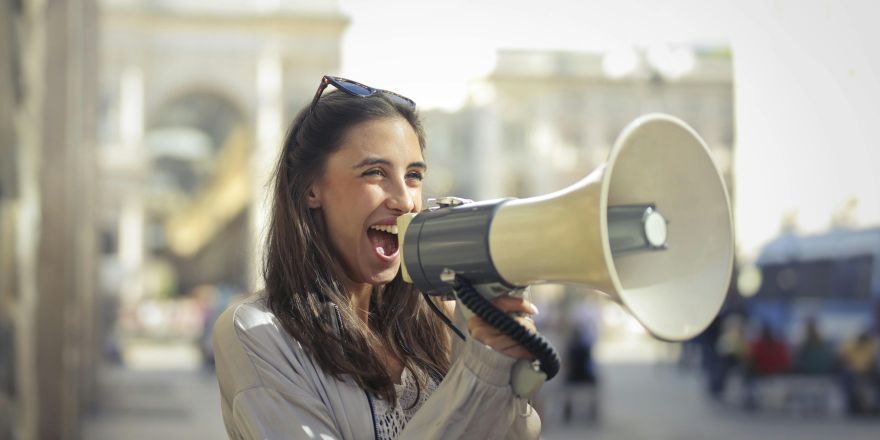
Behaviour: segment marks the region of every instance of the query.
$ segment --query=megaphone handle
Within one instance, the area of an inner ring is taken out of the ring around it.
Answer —
[[[511,370],[510,384],[515,395],[521,398],[530,399],[540,388],[547,381],[547,375],[536,366],[534,362],[523,359],[519,359],[514,365]],[[531,302],[531,297],[528,286],[524,288],[512,290],[506,294],[513,297],[524,298]],[[514,317],[519,314],[513,314]]]
[[[465,278],[455,275],[454,292],[464,306],[486,322],[522,345],[538,359],[540,366],[540,371],[530,362],[522,361],[515,364],[511,376],[511,384],[519,397],[530,397],[540,386],[545,381],[553,378],[559,371],[559,358],[554,348],[539,333],[533,333],[510,316],[496,307],[488,300],[475,290]]]
[[[524,359],[520,359],[514,365],[511,372],[511,379],[510,384],[515,395],[521,398],[530,399],[540,388],[547,381],[547,375],[531,362]]]

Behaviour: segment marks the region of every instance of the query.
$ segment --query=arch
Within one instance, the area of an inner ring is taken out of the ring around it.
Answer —
[[[147,125],[147,132],[159,130],[179,129],[185,127],[206,134],[211,142],[212,152],[216,153],[222,146],[229,135],[236,127],[247,122],[246,116],[239,105],[222,93],[211,89],[194,87],[185,89],[182,93],[176,94],[158,106],[148,120]]]

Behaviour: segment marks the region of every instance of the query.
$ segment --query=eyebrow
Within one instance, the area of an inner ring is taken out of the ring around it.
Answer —
[[[351,168],[357,169],[369,166],[378,165],[382,165],[391,166],[392,164],[389,160],[382,158],[375,157],[371,157],[363,160],[358,163]],[[427,164],[422,161],[417,161],[409,164],[406,168],[420,168],[427,171]]]

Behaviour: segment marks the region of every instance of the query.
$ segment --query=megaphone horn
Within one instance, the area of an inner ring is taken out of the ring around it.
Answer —
[[[498,286],[500,290],[540,283],[580,283],[606,294],[629,310],[653,336],[666,340],[685,340],[701,332],[719,312],[727,290],[733,266],[733,227],[728,195],[722,178],[703,140],[683,122],[669,115],[653,114],[638,118],[624,129],[611,151],[608,161],[577,183],[551,194],[521,199],[503,199],[448,206],[398,218],[404,278],[428,294],[447,294],[453,287],[440,277],[444,270],[455,272],[475,285]]]

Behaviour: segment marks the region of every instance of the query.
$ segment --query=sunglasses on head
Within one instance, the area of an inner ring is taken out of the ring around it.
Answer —
[[[366,98],[380,93],[394,103],[403,105],[415,110],[416,105],[414,101],[406,97],[390,91],[375,88],[344,78],[324,75],[311,104],[309,108],[310,113],[328,85],[332,85],[338,89],[350,95],[362,97]]]

